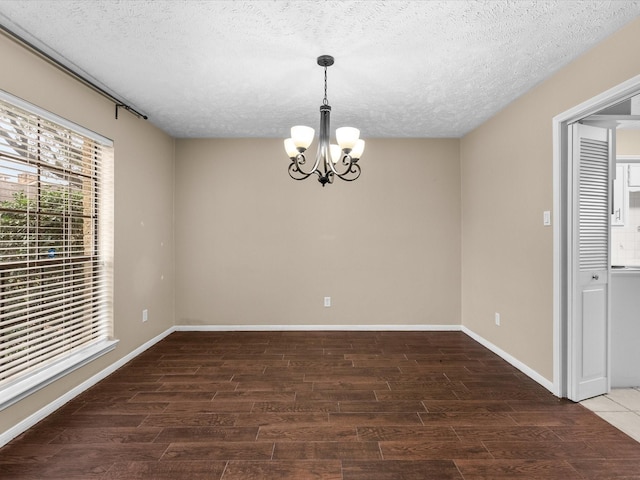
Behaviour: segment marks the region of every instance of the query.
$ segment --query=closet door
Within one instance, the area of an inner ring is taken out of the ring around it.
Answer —
[[[571,302],[573,311],[569,323],[569,398],[576,401],[607,393],[609,389],[609,371],[608,282],[610,259],[610,226],[611,216],[610,193],[610,170],[613,156],[612,145],[613,131],[606,128],[575,124],[571,128],[572,138],[570,143],[573,172],[573,236],[574,253],[572,273],[574,289]]]

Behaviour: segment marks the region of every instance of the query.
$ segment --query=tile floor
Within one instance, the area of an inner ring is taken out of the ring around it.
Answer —
[[[640,442],[640,387],[636,388],[620,389],[614,389],[608,394],[586,400],[580,403],[584,406],[595,413],[602,418],[639,442]]]

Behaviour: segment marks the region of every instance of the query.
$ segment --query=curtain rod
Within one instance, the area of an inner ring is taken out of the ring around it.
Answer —
[[[63,64],[42,50],[20,36],[11,31],[4,26],[0,24],[0,30],[7,37],[31,51],[52,65],[90,88],[110,100],[115,104],[115,118],[118,119],[118,109],[122,108],[139,118],[147,120],[148,116],[136,110],[105,90]]]

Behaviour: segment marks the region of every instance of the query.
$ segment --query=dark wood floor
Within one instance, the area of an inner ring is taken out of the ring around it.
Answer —
[[[0,450],[0,479],[100,479],[244,480],[265,479],[398,480],[451,479],[640,479],[640,444],[577,404],[560,400],[461,332],[179,332],[171,335]]]

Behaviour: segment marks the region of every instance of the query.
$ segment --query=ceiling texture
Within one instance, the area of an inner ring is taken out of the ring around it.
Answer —
[[[1,25],[142,113],[166,133],[179,138],[230,137],[288,137],[291,125],[303,124],[318,129],[319,110],[324,94],[324,73],[315,58],[326,53],[335,57],[335,64],[328,68],[328,99],[332,109],[332,129],[346,125],[361,128],[361,137],[462,137],[537,84],[640,15],[640,1],[399,1],[155,0],[0,0]]]

